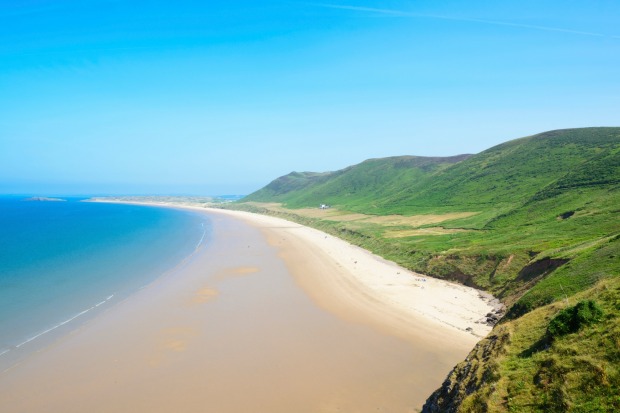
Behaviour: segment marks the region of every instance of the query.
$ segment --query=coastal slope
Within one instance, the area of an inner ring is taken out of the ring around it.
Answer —
[[[620,266],[620,128],[602,127],[551,131],[510,141],[459,161],[430,170],[421,177],[392,185],[384,183],[385,190],[371,201],[364,195],[356,199],[351,193],[368,193],[363,189],[349,190],[347,182],[334,179],[321,182],[321,188],[330,185],[333,195],[304,200],[297,190],[284,191],[271,199],[267,193],[259,191],[234,207],[285,217],[342,237],[416,272],[469,285],[494,294],[507,306],[508,312],[494,329],[450,375],[440,390],[428,400],[425,411],[540,411],[579,411],[600,405],[602,412],[620,408],[616,395],[620,386],[620,375],[614,363],[618,356],[616,287]],[[548,332],[549,324],[564,310],[569,311],[584,300],[594,302],[606,316],[598,318],[596,324],[582,326],[577,332],[555,337]],[[366,180],[370,191],[376,179],[389,181],[389,174]],[[331,208],[317,212],[316,206],[327,202]],[[588,337],[586,347],[576,344],[584,335]],[[303,187],[310,194],[319,184]],[[360,170],[357,182],[365,182]],[[588,401],[591,394],[596,394],[595,402]],[[355,173],[358,169],[352,166],[347,173]],[[382,168],[373,169],[380,176]]]

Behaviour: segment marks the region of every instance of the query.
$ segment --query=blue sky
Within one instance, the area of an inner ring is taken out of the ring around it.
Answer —
[[[349,1],[309,2],[283,1],[236,1],[0,0],[0,193],[75,194],[246,194],[289,172],[337,170],[370,158],[398,155],[444,156],[476,153],[507,140],[559,128],[620,125],[620,2],[614,0],[510,1]]]

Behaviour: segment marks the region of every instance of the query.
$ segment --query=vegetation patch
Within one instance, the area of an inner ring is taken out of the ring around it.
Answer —
[[[578,303],[574,306],[561,310],[559,314],[554,317],[549,324],[547,331],[548,335],[552,338],[579,331],[584,326],[599,322],[603,315],[601,308],[592,300],[586,300]]]
[[[601,282],[592,288],[577,295],[578,304],[564,308],[564,303],[556,303],[541,307],[517,319],[505,322],[497,326],[486,339],[481,340],[464,361],[455,367],[442,386],[427,401],[424,412],[579,412],[614,412],[620,410],[620,319],[617,314],[620,307],[620,277]],[[547,332],[556,319],[565,312],[571,314],[581,312],[580,316],[597,322],[583,322],[575,332],[550,337]]]
[[[384,234],[385,238],[402,238],[418,236],[439,235],[451,234],[468,231],[463,229],[454,229],[439,227],[429,227],[425,228],[412,229],[390,230],[386,230]]]
[[[433,214],[421,214],[408,216],[398,215],[376,216],[368,217],[368,222],[370,222],[385,225],[405,225],[413,227],[420,227],[426,225],[433,224],[470,217],[479,214],[476,212],[451,212],[453,213]]]

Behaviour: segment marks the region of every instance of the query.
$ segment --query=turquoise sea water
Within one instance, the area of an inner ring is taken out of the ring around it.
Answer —
[[[36,350],[36,344],[66,328],[119,301],[173,268],[209,238],[209,222],[205,216],[190,211],[130,205],[83,202],[72,200],[65,202],[26,201],[22,198],[0,196],[0,358],[11,358],[28,346]]]

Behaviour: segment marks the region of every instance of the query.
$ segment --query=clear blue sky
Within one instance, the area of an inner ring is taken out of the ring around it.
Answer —
[[[234,1],[0,0],[0,193],[75,194],[101,193],[246,194],[293,170],[327,171],[340,169],[370,158],[397,155],[444,156],[481,151],[504,141],[552,129],[591,126],[620,126],[620,2],[616,0],[421,1]]]

